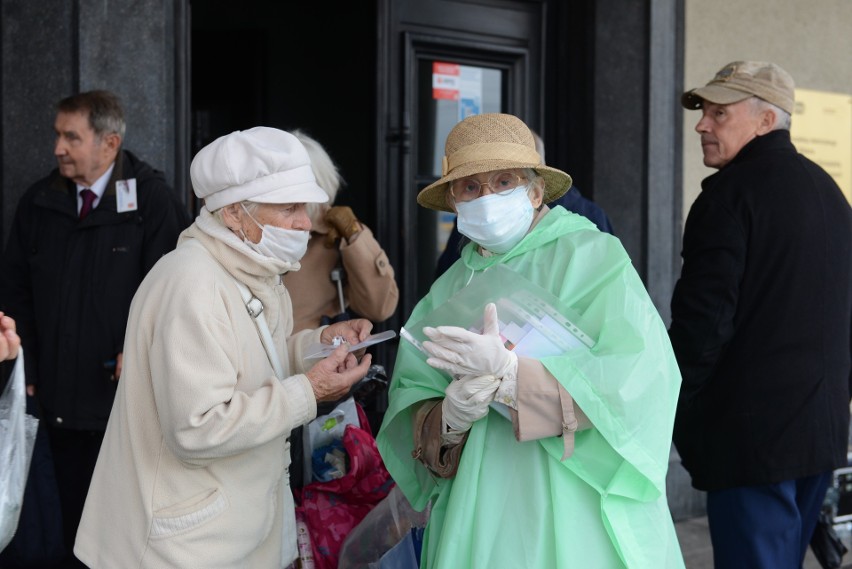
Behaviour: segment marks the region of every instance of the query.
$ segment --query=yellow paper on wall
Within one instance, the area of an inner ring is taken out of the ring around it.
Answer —
[[[852,95],[801,89],[795,89],[796,99],[791,128],[791,138],[798,151],[824,168],[834,179],[850,203],[852,203]]]

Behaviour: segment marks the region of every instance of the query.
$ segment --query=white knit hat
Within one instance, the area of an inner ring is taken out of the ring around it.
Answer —
[[[192,160],[190,174],[195,196],[204,199],[206,209],[211,212],[230,204],[245,201],[264,203],[326,203],[329,196],[317,185],[306,149],[294,135],[284,131],[268,127],[257,127],[244,131],[236,131],[215,140],[200,150]]]

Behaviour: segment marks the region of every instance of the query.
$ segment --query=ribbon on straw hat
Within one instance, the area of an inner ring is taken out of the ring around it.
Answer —
[[[544,202],[548,203],[558,198],[570,189],[572,182],[571,177],[563,171],[544,165],[536,148],[533,134],[523,121],[514,115],[499,113],[487,113],[468,117],[457,124],[449,133],[445,146],[445,154],[442,159],[442,177],[422,190],[417,197],[417,201],[421,206],[435,210],[452,212],[446,197],[449,182],[462,178],[486,172],[516,169],[530,168],[545,180]]]

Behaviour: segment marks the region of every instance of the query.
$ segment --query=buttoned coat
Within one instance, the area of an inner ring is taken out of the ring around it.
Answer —
[[[850,324],[852,320],[852,211],[835,182],[823,169],[796,151],[788,131],[780,130],[753,139],[725,166],[702,182],[702,191],[689,211],[683,238],[683,268],[672,297],[672,321],[669,332],[683,378],[673,439],[696,488],[709,491],[739,486],[770,484],[822,473],[847,464],[850,388]]]
[[[316,417],[316,400],[305,372],[311,362],[302,360],[303,349],[318,341],[321,330],[308,330],[291,337],[293,307],[279,276],[294,266],[258,255],[204,210],[194,224],[182,234],[178,248],[157,263],[140,287],[131,307],[125,350],[125,366],[77,536],[74,553],[92,569],[194,567],[231,569],[280,568],[292,562],[297,555],[294,507],[287,470],[290,463],[288,436],[293,428]],[[265,306],[263,311],[285,373],[285,379],[278,380],[235,281],[242,282]]]

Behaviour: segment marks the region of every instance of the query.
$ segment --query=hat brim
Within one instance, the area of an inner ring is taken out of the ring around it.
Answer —
[[[307,182],[299,185],[278,188],[262,194],[248,198],[248,201],[259,203],[281,204],[284,203],[324,203],[328,202],[329,198],[327,193],[315,183]]]
[[[739,102],[756,95],[750,92],[743,91],[720,85],[708,85],[703,87],[690,90],[684,93],[681,98],[681,103],[684,108],[691,110],[701,109],[703,100],[708,101],[712,103],[725,105]]]
[[[294,203],[325,203],[329,200],[327,193],[314,182],[306,181],[300,183],[283,186],[273,187],[266,191],[260,192],[256,186],[249,191],[245,188],[251,184],[229,188],[215,193],[205,199],[205,207],[212,212],[225,206],[243,201],[248,201],[258,203],[281,204]]]
[[[543,165],[519,162],[515,163],[502,159],[495,160],[484,160],[466,163],[455,168],[449,173],[426,187],[418,193],[417,200],[418,204],[429,209],[450,212],[454,212],[447,200],[447,186],[452,181],[469,176],[494,171],[531,168],[545,180],[544,203],[550,203],[563,195],[570,189],[572,182],[570,175],[558,169]]]

